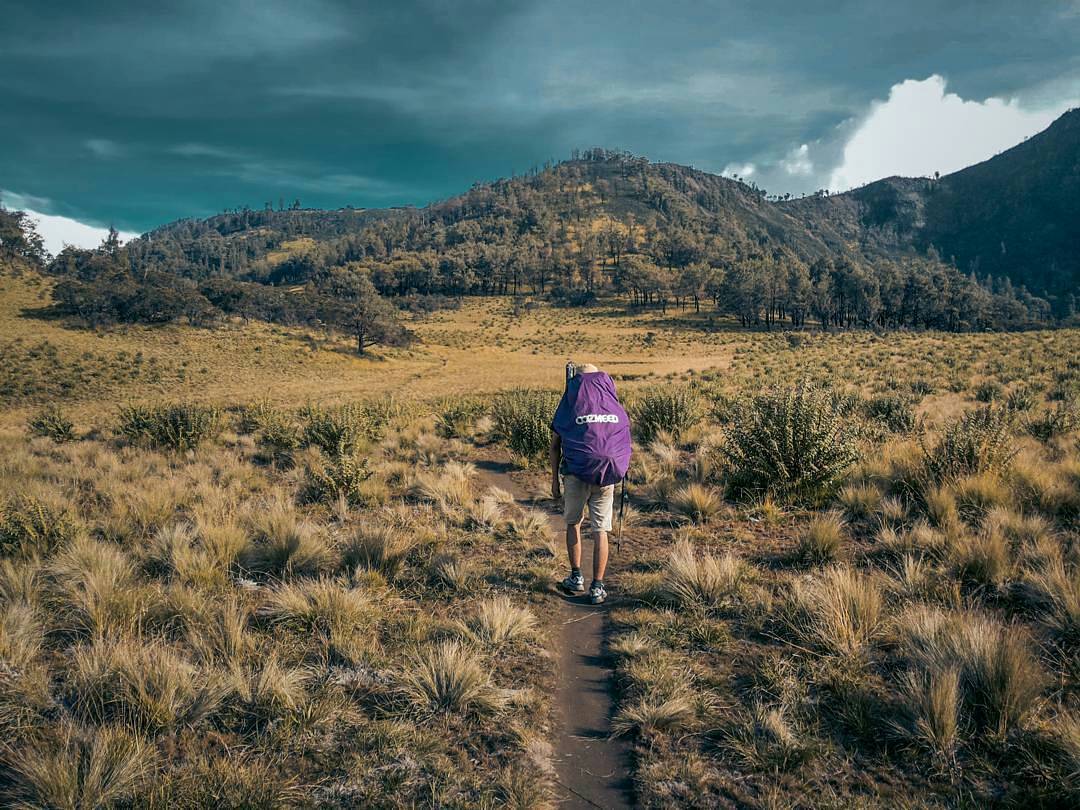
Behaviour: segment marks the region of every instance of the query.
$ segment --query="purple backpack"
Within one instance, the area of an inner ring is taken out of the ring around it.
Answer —
[[[618,400],[613,380],[604,372],[578,373],[568,380],[566,389],[555,413],[551,427],[561,438],[564,470],[585,482],[605,486],[617,483],[624,478],[629,467],[631,452],[631,437],[629,419],[625,410]]]

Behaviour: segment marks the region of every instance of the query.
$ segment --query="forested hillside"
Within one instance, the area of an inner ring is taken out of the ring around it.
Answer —
[[[1075,297],[1080,288],[1080,108],[1066,113],[1046,130],[994,158],[941,178],[888,178],[841,195],[813,197],[784,203],[783,207],[817,232],[834,249],[856,242],[865,256],[914,249],[925,254],[932,246],[945,259],[966,273],[1005,278],[1055,302],[1057,312],[1070,315],[1076,308]]]
[[[181,317],[204,325],[228,314],[285,323],[322,323],[346,328],[364,342],[405,340],[384,297],[413,308],[439,307],[464,295],[537,295],[568,306],[617,295],[634,307],[709,306],[746,324],[856,328],[1016,329],[1074,318],[1080,251],[1075,201],[1080,190],[1080,113],[1073,111],[1045,132],[994,159],[941,179],[889,178],[845,194],[781,201],[750,184],[671,164],[658,164],[624,153],[593,149],[520,176],[475,186],[461,195],[422,209],[336,210],[241,208],[206,219],[177,221],[120,247],[113,239],[97,251],[65,249],[48,267],[61,278],[55,293],[57,309],[91,323],[168,321]]]

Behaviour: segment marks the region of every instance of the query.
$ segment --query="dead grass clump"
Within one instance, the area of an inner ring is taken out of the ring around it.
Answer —
[[[468,559],[452,554],[439,554],[434,557],[429,566],[429,579],[437,586],[454,593],[465,593],[471,590],[476,580],[476,571],[473,565]]]
[[[117,722],[149,735],[171,734],[186,726],[195,726],[215,711],[227,692],[224,684],[193,665],[172,649],[158,642],[143,644],[132,640],[110,641],[102,640],[80,648],[75,652],[71,677],[73,710],[83,719],[99,724]]]
[[[350,569],[360,566],[370,570],[378,571],[391,578],[397,575],[409,554],[417,546],[417,540],[410,532],[385,525],[365,523],[357,527],[345,541],[340,550],[343,564]]]
[[[128,556],[116,546],[86,537],[79,537],[49,561],[47,568],[51,584],[50,597],[63,616],[63,627],[96,636],[117,636],[136,631],[147,608],[146,594],[136,580],[134,565]]]
[[[883,632],[885,605],[880,589],[871,575],[846,567],[834,567],[827,570],[809,582],[796,581],[792,592],[793,612],[788,619],[791,629],[796,636],[832,654],[848,657],[862,657]]]
[[[350,658],[354,652],[370,647],[374,639],[374,630],[379,617],[379,611],[368,593],[361,589],[348,587],[334,580],[320,579],[280,584],[270,592],[258,611],[258,615],[273,623],[312,633],[331,650]]]
[[[449,462],[437,471],[423,471],[418,473],[411,489],[412,495],[420,500],[434,504],[444,515],[455,516],[467,511],[473,502],[472,480],[476,471],[472,464],[455,462]]]
[[[978,729],[1001,735],[1024,722],[1035,709],[1045,683],[1043,673],[1026,637],[1019,629],[1000,625],[976,613],[946,613],[934,608],[919,607],[908,611],[897,622],[902,651],[923,672],[943,672],[953,667],[960,673],[965,719]]]
[[[1002,533],[991,527],[980,531],[962,531],[949,538],[948,555],[954,571],[959,578],[975,585],[996,588],[1001,587],[1013,572],[1013,562],[1008,543]]]
[[[903,721],[898,727],[900,733],[918,747],[928,752],[940,766],[947,768],[955,763],[956,750],[960,739],[961,680],[959,670],[954,667],[921,671],[909,671],[901,683]]]
[[[724,507],[723,499],[717,491],[711,487],[696,482],[692,482],[674,491],[667,499],[668,507],[677,514],[694,523],[705,524],[722,511]]]
[[[500,713],[507,705],[506,694],[491,682],[489,668],[477,654],[458,641],[445,640],[426,646],[412,655],[399,676],[399,689],[406,703],[414,710],[422,714],[447,713],[461,715],[491,715]]]
[[[301,516],[289,502],[279,498],[252,505],[247,514],[247,524],[252,537],[240,556],[241,565],[251,572],[281,576],[311,576],[330,569],[335,561],[335,555],[327,540],[324,528]]]
[[[693,547],[688,540],[679,541],[670,554],[666,565],[664,578],[659,587],[658,595],[663,602],[690,609],[708,609],[724,607],[744,594],[751,581],[753,572],[749,564],[737,557],[727,554],[718,557],[711,555],[695,555]]]
[[[1029,584],[1035,588],[1046,604],[1045,621],[1050,631],[1063,642],[1069,645],[1080,643],[1080,569],[1068,565],[1059,559],[1029,577]]]
[[[9,753],[5,758],[8,774],[3,794],[13,807],[61,808],[67,810],[111,807],[131,799],[152,773],[156,758],[153,746],[121,728],[111,727],[84,729],[65,723],[39,739]]]
[[[877,510],[882,498],[880,490],[871,483],[853,483],[847,485],[840,490],[837,497],[839,503],[850,520],[867,520],[872,517]]]
[[[528,608],[515,606],[507,596],[501,595],[484,601],[479,606],[475,616],[468,625],[471,636],[484,643],[496,646],[515,639],[529,637],[536,629],[536,618]]]
[[[818,563],[835,561],[840,555],[844,544],[846,525],[841,514],[837,511],[830,511],[815,516],[799,539],[798,556],[805,560]]]
[[[725,734],[724,747],[747,766],[754,769],[771,772],[788,772],[796,769],[808,761],[813,755],[813,748],[792,723],[782,707],[768,707],[757,705],[744,719]]]
[[[676,733],[684,729],[694,720],[696,712],[695,704],[691,697],[684,694],[657,700],[645,697],[632,704],[621,709],[612,721],[612,734],[617,737],[637,733],[647,738],[660,734]]]
[[[233,707],[255,723],[265,724],[289,712],[297,711],[307,699],[307,685],[311,678],[311,671],[302,667],[287,667],[282,665],[276,654],[272,653],[264,659],[246,666],[235,665],[229,670],[227,682],[233,697]]]

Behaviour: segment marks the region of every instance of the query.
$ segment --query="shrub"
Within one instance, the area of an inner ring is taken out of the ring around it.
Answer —
[[[48,406],[35,414],[28,423],[28,428],[33,435],[49,438],[57,442],[67,442],[76,439],[74,425],[56,404]]]
[[[132,442],[181,451],[194,449],[202,443],[216,437],[222,429],[221,413],[217,408],[189,403],[174,403],[150,405],[131,405],[121,408],[119,433]]]
[[[948,425],[934,447],[930,449],[923,447],[925,473],[929,479],[938,483],[984,472],[998,472],[1006,468],[1016,452],[1011,441],[1009,415],[1004,409],[981,408],[965,414]]]
[[[677,439],[689,428],[698,423],[704,414],[699,395],[694,390],[686,386],[673,386],[671,387],[655,387],[648,390],[635,402],[632,411],[632,423],[638,439],[644,443],[649,444],[662,432],[667,433]]]
[[[348,403],[331,408],[312,405],[306,406],[301,413],[303,424],[303,435],[305,443],[319,447],[328,457],[354,450],[368,435],[364,411],[358,403]]]
[[[793,388],[773,391],[755,398],[753,402],[742,409],[730,427],[725,451],[734,472],[733,482],[738,488],[753,492],[770,492],[800,500],[817,499],[832,491],[840,481],[844,473],[858,458],[854,435],[847,420],[836,410],[827,392],[804,382]]]
[[[1030,386],[1022,385],[1011,390],[1006,398],[1005,407],[1010,411],[1015,413],[1028,411],[1034,408],[1038,400],[1035,392]]]
[[[1080,404],[1074,401],[1060,402],[1054,409],[1047,410],[1026,422],[1025,428],[1029,434],[1042,441],[1047,442],[1053,439],[1070,433],[1080,428]]]
[[[894,395],[886,395],[871,399],[865,403],[864,410],[866,417],[882,424],[889,432],[905,434],[913,432],[916,427],[916,419],[914,409],[908,399]]]
[[[990,403],[1000,399],[1003,393],[1003,387],[1001,383],[996,381],[986,381],[975,387],[974,395],[976,400],[983,403]]]
[[[548,451],[551,437],[550,424],[559,401],[559,395],[552,391],[536,389],[515,389],[498,395],[491,406],[496,437],[506,443],[514,453],[526,460],[541,460]]]
[[[332,503],[344,501],[353,505],[363,500],[362,484],[371,476],[367,459],[358,457],[354,449],[348,448],[343,444],[327,458],[320,467],[308,467],[308,495],[311,500]]]
[[[440,411],[436,420],[436,432],[445,439],[466,438],[471,435],[477,422],[487,409],[485,402],[478,398],[457,398],[448,402]]]
[[[12,496],[0,509],[0,556],[37,553],[46,554],[72,538],[77,530],[77,525],[70,511],[65,504],[27,494]]]

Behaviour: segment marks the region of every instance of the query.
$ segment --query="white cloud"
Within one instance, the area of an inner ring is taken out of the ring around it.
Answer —
[[[955,94],[946,92],[946,79],[936,74],[924,80],[907,80],[892,86],[887,100],[874,102],[867,116],[854,130],[844,147],[842,161],[832,173],[828,188],[838,191],[856,187],[891,175],[924,176],[939,172],[946,174],[987,159],[1045,128],[1057,117],[1077,102],[1064,101],[1038,109],[1024,109],[1016,99],[989,98],[983,101],[964,100]]]
[[[120,145],[113,141],[101,138],[93,138],[85,141],[84,144],[89,151],[97,157],[102,158],[114,158],[119,157],[124,153],[124,149]]]
[[[722,175],[730,177],[738,176],[744,178],[752,177],[756,171],[756,166],[752,163],[746,163],[744,164],[729,164],[722,170]]]
[[[791,150],[786,158],[780,161],[781,167],[790,175],[794,175],[807,176],[813,173],[814,166],[809,156],[809,145],[804,143],[799,147]]]
[[[24,211],[36,221],[38,233],[42,236],[46,249],[55,256],[67,245],[85,248],[98,247],[108,233],[108,228],[89,224],[67,217],[39,212],[36,208],[49,206],[49,201],[42,198],[0,190],[0,198],[7,207]],[[120,231],[120,240],[126,242],[141,235],[137,233]]]

